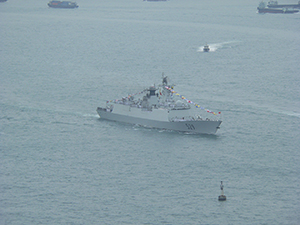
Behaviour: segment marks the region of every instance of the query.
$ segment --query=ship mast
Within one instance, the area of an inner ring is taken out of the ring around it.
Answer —
[[[163,86],[167,86],[168,84],[168,77],[163,75],[165,74],[163,72],[162,75],[162,84]]]

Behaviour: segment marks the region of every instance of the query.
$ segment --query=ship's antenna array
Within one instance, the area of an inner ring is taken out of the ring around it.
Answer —
[[[162,74],[162,82],[163,86],[167,86],[168,84],[168,77],[164,75],[164,71]]]

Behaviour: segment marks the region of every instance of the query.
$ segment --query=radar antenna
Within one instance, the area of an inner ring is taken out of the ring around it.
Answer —
[[[163,75],[165,74],[163,72],[162,75],[162,81],[163,79],[162,84],[165,86],[169,85],[168,84],[168,77]]]

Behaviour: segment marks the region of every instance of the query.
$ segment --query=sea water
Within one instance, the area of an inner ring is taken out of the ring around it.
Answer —
[[[300,14],[257,14],[258,1],[218,0],[213,1],[173,0],[162,2],[148,2],[140,0],[129,0],[77,1],[79,9],[55,9],[47,7],[47,1],[33,0],[9,0],[0,4],[0,166],[0,224],[241,224],[300,224],[299,162],[300,85]],[[107,100],[120,99],[154,84],[160,84],[162,72],[176,84],[175,90],[190,100],[215,112],[221,112],[222,124],[216,135],[200,135],[139,127],[139,126],[100,120],[96,112],[97,106],[104,106]],[[218,202],[222,180],[227,201]],[[207,54],[201,50],[206,43],[212,48]],[[286,0],[279,3],[293,3]]]

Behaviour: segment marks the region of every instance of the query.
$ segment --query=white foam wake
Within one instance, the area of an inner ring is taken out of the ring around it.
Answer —
[[[210,51],[210,52],[214,52],[218,50],[218,49],[227,48],[231,48],[233,43],[237,43],[240,41],[226,41],[228,42],[214,43],[207,43],[208,47],[209,45]],[[200,52],[204,52],[203,50],[204,46],[205,45],[201,46],[200,46],[197,51]]]

